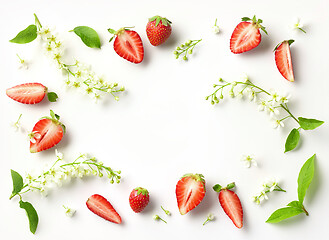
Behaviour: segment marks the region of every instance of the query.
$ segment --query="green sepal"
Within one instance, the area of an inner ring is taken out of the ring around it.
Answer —
[[[58,98],[58,95],[54,92],[48,92],[47,95],[47,97],[50,102],[56,102]]]
[[[25,210],[29,220],[29,225],[30,231],[34,234],[36,231],[38,224],[39,218],[38,220],[38,215],[35,209],[32,204],[28,202],[23,202],[21,199],[19,202],[20,209],[21,208]]]
[[[149,193],[147,189],[140,187],[136,187],[138,188],[133,189],[137,191],[137,195],[141,194],[145,196],[147,196]]]
[[[249,21],[252,20],[248,17],[244,17],[240,20],[245,21]]]
[[[114,34],[117,32],[113,29],[110,28],[108,29],[109,33]]]
[[[15,38],[11,39],[10,42],[20,44],[25,44],[31,42],[37,38],[37,29],[36,25],[29,25],[27,28],[21,31],[17,34]]]
[[[213,190],[216,192],[220,192],[222,190],[222,186],[218,184],[217,184],[213,186]]]
[[[294,42],[296,41],[292,39],[288,40],[287,41],[290,46],[293,42]]]
[[[227,184],[226,189],[231,189],[235,187],[235,183],[233,182],[234,183]]]
[[[151,18],[149,18],[149,22],[151,22],[155,20],[156,21],[155,26],[159,26],[158,25],[160,22],[161,21],[164,26],[167,26],[172,24],[172,22],[166,18],[164,18],[158,15],[155,16]]]

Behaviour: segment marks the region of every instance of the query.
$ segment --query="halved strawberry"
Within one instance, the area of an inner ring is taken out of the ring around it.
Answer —
[[[41,102],[45,96],[47,91],[47,88],[43,85],[39,83],[24,83],[26,84],[21,84],[8,89],[6,91],[7,96],[18,102],[25,104],[35,104]]]
[[[114,37],[116,37],[113,46],[116,53],[123,58],[129,61],[134,63],[138,63],[142,62],[144,55],[144,50],[142,41],[140,37],[137,32],[130,30],[127,28],[121,28],[117,31],[116,31],[112,29],[108,29],[109,32],[115,35],[110,39],[110,43]]]
[[[206,192],[204,176],[201,174],[185,174],[178,182],[176,186],[176,195],[179,212],[183,215],[187,213],[198,205],[200,204],[204,197]]]
[[[65,127],[59,120],[60,117],[51,110],[50,109],[50,113],[51,117],[45,117],[37,122],[34,127],[32,131],[29,135],[30,139],[30,152],[33,153],[39,152],[45,150],[46,150],[58,144],[61,140],[65,131]]]
[[[88,199],[86,203],[87,207],[91,211],[95,214],[111,222],[119,224],[122,222],[120,215],[118,214],[109,201],[102,196],[98,194],[95,194],[88,198]]]
[[[261,24],[263,21],[260,19],[257,20],[255,15],[252,19],[251,19],[247,17],[242,18],[242,22],[239,23],[234,30],[231,37],[230,42],[230,51],[236,54],[245,52],[250,50],[258,46],[261,41],[261,35],[259,29],[259,28],[262,29],[267,35],[267,32],[263,26]]]
[[[218,184],[217,184],[213,187],[214,191],[219,192],[219,201],[224,211],[229,217],[237,228],[242,228],[243,224],[243,212],[241,203],[236,193],[228,189],[231,189],[236,185],[233,183],[227,185],[227,187],[223,188]]]
[[[274,48],[275,54],[275,59],[276,65],[279,71],[284,78],[289,81],[292,82],[294,81],[294,76],[292,62],[291,56],[290,45],[295,41],[291,39],[292,40],[286,40],[277,45],[275,49]]]

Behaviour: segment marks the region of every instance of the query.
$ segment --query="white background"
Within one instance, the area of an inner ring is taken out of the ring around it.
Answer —
[[[107,238],[116,239],[133,236],[137,239],[199,238],[248,239],[297,239],[324,238],[328,233],[328,167],[328,133],[329,74],[328,41],[329,2],[325,0],[301,1],[247,1],[243,0],[227,1],[83,1],[30,1],[3,1],[0,11],[1,33],[0,43],[1,49],[1,162],[0,174],[2,185],[0,202],[1,210],[0,231],[4,239],[69,239]],[[40,221],[35,237],[29,232],[27,219],[23,210],[18,208],[18,199],[8,200],[12,188],[10,168],[23,174],[55,161],[54,149],[34,154],[29,153],[29,142],[24,134],[16,133],[9,126],[22,113],[21,124],[30,132],[39,118],[49,114],[49,108],[59,114],[68,131],[56,149],[64,153],[67,161],[71,161],[81,152],[88,152],[116,170],[122,170],[123,183],[111,185],[106,179],[95,178],[75,181],[70,185],[54,191],[45,199],[34,193],[25,194],[24,199],[33,203],[39,214]],[[108,80],[118,82],[128,89],[117,103],[109,96],[96,105],[89,97],[74,91],[66,91],[63,82],[64,78],[48,58],[44,56],[38,41],[24,45],[13,44],[8,41],[28,25],[34,23],[33,13],[37,14],[42,24],[55,28],[65,43],[67,60],[76,58],[91,65],[94,71]],[[239,80],[242,73],[247,73],[252,81],[263,88],[292,93],[290,108],[295,115],[323,120],[327,123],[314,131],[302,132],[302,139],[298,149],[287,154],[283,153],[285,139],[290,130],[297,126],[293,120],[287,121],[284,129],[272,130],[267,113],[257,111],[257,105],[247,100],[231,99],[227,98],[215,107],[203,99],[213,91],[212,86],[220,76],[229,81]],[[271,213],[291,201],[297,199],[297,177],[302,164],[315,153],[317,154],[315,176],[306,197],[305,206],[310,213],[308,217],[302,215],[276,225],[264,223]],[[241,18],[255,15],[263,20],[269,35],[262,34],[262,43],[255,49],[245,54],[235,55],[229,51],[229,37]],[[128,62],[117,56],[108,40],[110,36],[106,29],[133,25],[142,38],[145,50],[145,60],[137,65]],[[179,214],[176,203],[175,186],[181,176],[189,172],[205,174],[207,193],[202,203],[194,210],[183,216]],[[13,101],[4,94],[7,88],[26,82],[40,82],[59,95],[58,103],[43,102],[34,106],[27,106]],[[216,183],[225,184],[236,181],[236,191],[242,201],[244,212],[244,228],[237,229],[219,206],[217,195],[211,188]],[[158,14],[172,20],[173,34],[165,45],[156,48],[149,44],[145,30],[147,19]],[[280,41],[293,38],[297,41],[291,46],[296,82],[290,83],[282,77],[275,66],[273,49]],[[109,199],[123,219],[123,225],[118,225],[105,221],[93,214],[86,208],[85,203],[89,196],[97,192]],[[267,177],[276,177],[287,193],[274,192],[269,195],[270,200],[258,207],[250,199]],[[102,50],[88,49],[75,34],[67,32],[80,24],[92,27],[99,33],[102,43]],[[137,186],[146,187],[150,193],[150,203],[143,213],[137,214],[130,209],[128,198],[130,191]],[[188,62],[174,59],[173,48],[187,40],[203,38]],[[240,160],[242,154],[254,154],[260,167],[248,169],[244,168]],[[307,34],[289,29],[294,17],[299,17],[304,21]],[[16,52],[31,63],[29,70],[18,70]],[[73,219],[65,216],[62,203],[78,210]],[[221,30],[218,35],[213,34],[211,28],[216,17]],[[209,212],[215,213],[215,221],[201,226]],[[152,219],[153,213],[162,216],[169,223],[156,222]],[[167,218],[160,208],[161,204],[173,213]]]

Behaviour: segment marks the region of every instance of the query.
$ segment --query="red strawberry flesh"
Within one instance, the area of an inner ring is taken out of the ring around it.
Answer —
[[[250,50],[258,46],[261,41],[261,35],[259,30],[256,24],[251,22],[240,22],[234,30],[231,37],[230,42],[230,48],[232,52],[236,54],[245,52]]]
[[[122,222],[120,215],[117,213],[109,201],[102,196],[98,194],[95,194],[88,198],[86,204],[88,208],[88,209],[97,215],[103,218],[104,219],[114,223],[119,224]]]
[[[224,211],[229,217],[237,228],[242,228],[243,224],[243,212],[242,208],[241,203],[236,193],[232,191],[227,189],[224,189],[220,191],[219,196],[219,201]]]
[[[134,63],[138,63],[142,62],[144,55],[144,50],[141,38],[140,37],[136,31],[122,29],[118,31],[117,36],[114,42],[114,49],[117,54],[127,60]]]
[[[283,41],[277,48],[275,51],[275,61],[278,69],[282,76],[287,80],[291,82],[295,81],[294,80],[294,76],[292,62],[291,56],[290,45],[288,41]]]
[[[35,138],[35,142],[30,142],[30,152],[33,153],[38,152],[49,149],[50,148],[54,146],[60,142],[63,136],[63,130],[61,125],[57,122],[53,120],[44,118],[38,121],[31,132],[40,134],[40,138]]]
[[[178,182],[176,186],[176,195],[178,207],[181,214],[183,215],[187,213],[193,209],[200,204],[203,199],[205,195],[206,190],[205,187],[205,182],[202,175],[200,174],[188,174],[184,176],[178,181]]]
[[[7,96],[18,102],[25,104],[35,104],[41,102],[46,94],[47,90],[47,88],[43,85],[39,83],[25,83],[27,84],[23,84],[15,86],[6,90],[6,92]]]

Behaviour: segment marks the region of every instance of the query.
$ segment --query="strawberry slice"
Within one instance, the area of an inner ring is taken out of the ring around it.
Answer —
[[[51,110],[50,111],[51,117],[45,117],[37,122],[33,128],[32,132],[29,134],[30,140],[30,153],[34,153],[46,150],[58,144],[61,140],[63,136],[65,129],[65,127],[59,120],[60,117]]]
[[[286,40],[277,45],[275,49],[274,48],[275,54],[275,59],[276,65],[279,71],[284,78],[289,81],[292,82],[294,81],[294,76],[292,62],[291,56],[290,45],[295,41],[291,39],[292,40]]]
[[[242,228],[243,224],[243,211],[241,203],[239,198],[236,193],[228,189],[235,187],[235,183],[232,183],[227,185],[227,187],[223,188],[218,184],[217,184],[212,188],[217,192],[219,192],[219,201],[224,211],[229,217],[237,228]]]
[[[35,104],[41,102],[45,96],[47,91],[47,88],[43,85],[39,83],[27,83],[19,85],[18,85],[8,89],[6,91],[7,96],[18,102],[25,104]]]
[[[123,58],[129,61],[134,63],[138,63],[142,62],[144,55],[144,50],[142,41],[138,33],[134,31],[130,30],[126,28],[122,28],[117,31],[116,31],[112,29],[108,29],[108,31],[115,35],[110,39],[110,43],[112,41],[113,37],[116,37],[113,46],[116,53]]]
[[[239,23],[234,30],[231,37],[230,42],[230,51],[236,54],[242,53],[250,50],[256,47],[260,44],[261,40],[261,35],[259,29],[262,29],[267,35],[267,32],[263,26],[261,25],[262,21],[261,19],[256,20],[256,16],[255,16],[251,19],[247,17],[242,18],[242,22]]]
[[[204,176],[201,174],[185,174],[178,182],[176,186],[176,195],[179,212],[183,215],[187,213],[193,209],[198,205],[200,204],[204,197],[206,192]]]
[[[88,199],[86,203],[87,207],[91,211],[95,214],[111,222],[118,224],[120,224],[122,221],[120,216],[116,211],[108,200],[102,196],[98,194],[95,194],[88,198]]]

